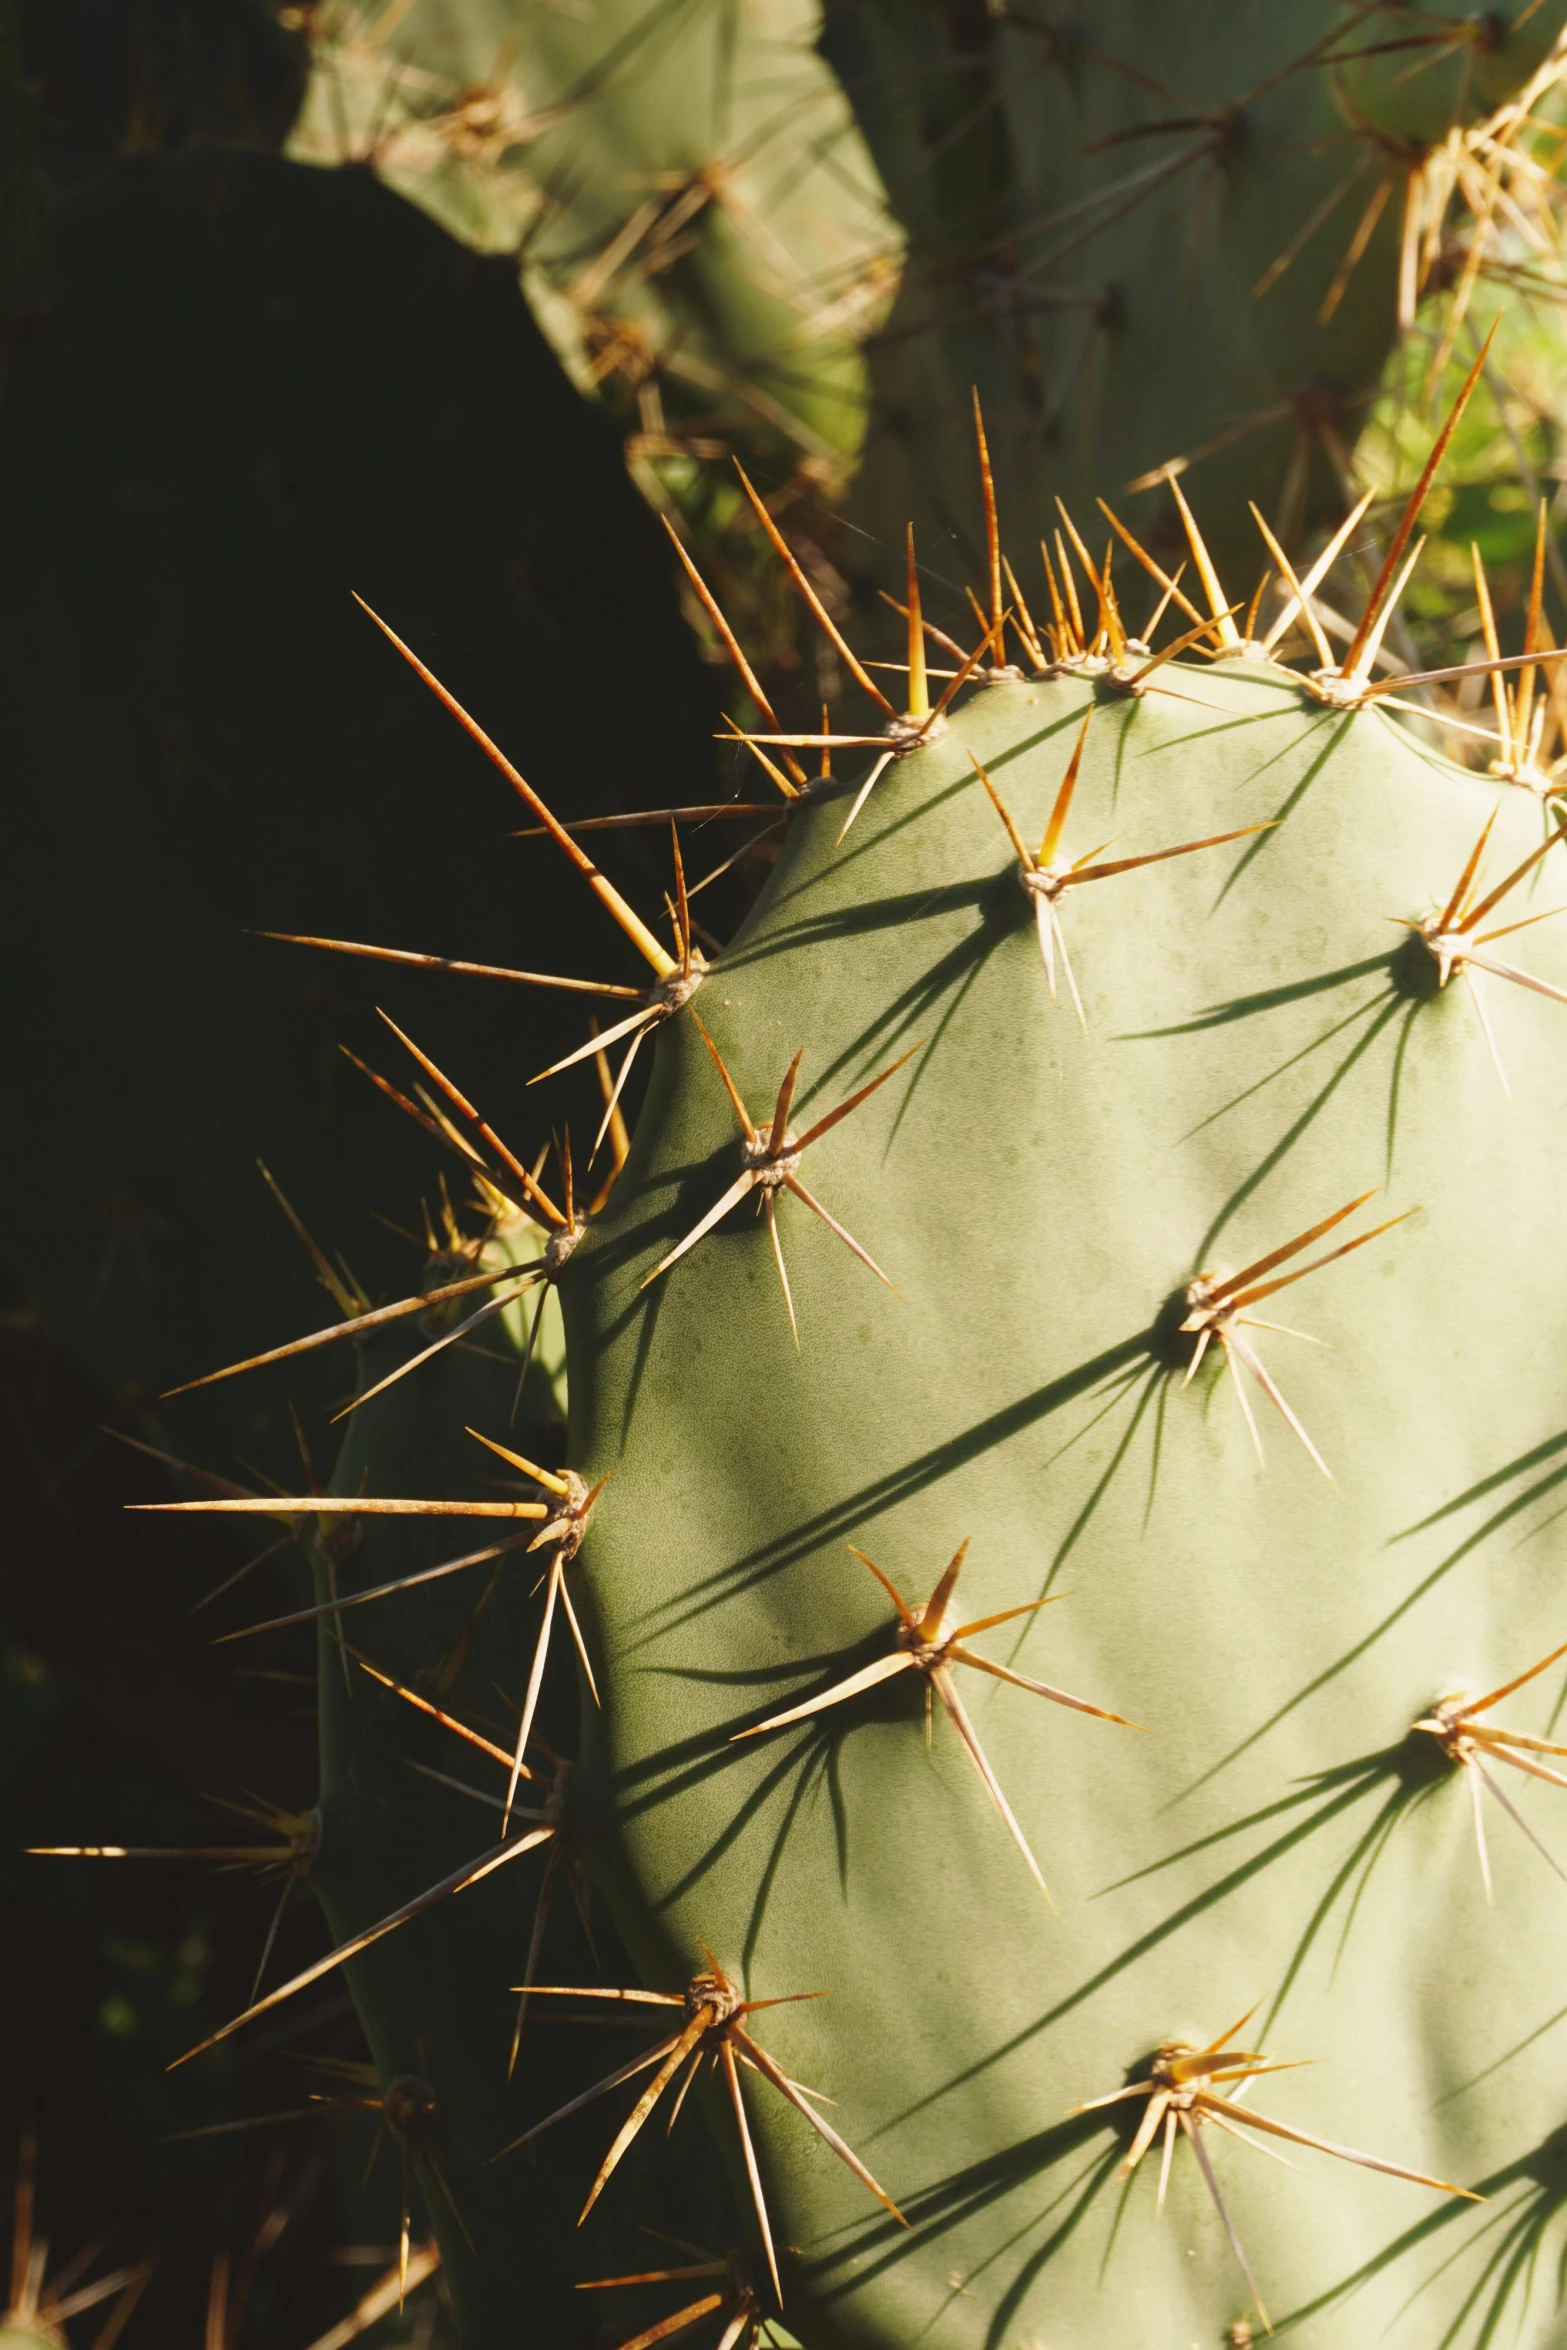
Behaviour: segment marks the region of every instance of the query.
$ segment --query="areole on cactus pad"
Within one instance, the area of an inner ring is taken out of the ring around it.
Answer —
[[[540,1499],[392,1502],[450,1454],[442,1369],[395,1386],[403,1483],[366,1498],[364,1436],[329,1505],[348,1517],[454,1512],[523,1522],[464,1547],[511,1579],[543,1526],[548,1591],[506,1673],[538,1692],[552,1620],[566,1613],[582,1654],[582,1747],[545,1828],[523,1817],[443,1891],[568,1833],[641,1977],[555,1975],[534,1934],[527,2029],[572,2093],[550,2098],[519,2070],[513,2140],[594,2101],[557,2143],[590,2250],[626,2150],[701,2071],[744,2232],[676,2273],[729,2279],[677,2315],[754,2340],[776,2284],[788,2329],[807,2345],[1222,2343],[1269,2324],[1320,2344],[1486,2340],[1502,2321],[1543,2350],[1561,2323],[1530,2267],[1567,2195],[1559,1903],[1546,1787],[1561,1788],[1557,1491],[1566,1439],[1553,1340],[1567,1322],[1567,1275],[1552,1239],[1567,1103],[1561,830],[1541,793],[1449,763],[1399,710],[1421,681],[1376,666],[1429,467],[1341,660],[1279,661],[1322,587],[1279,564],[1281,609],[1264,639],[1202,561],[1147,582],[1185,652],[1158,655],[1075,533],[1034,618],[999,554],[978,649],[926,629],[913,572],[905,700],[831,740],[842,776],[816,779],[762,700],[750,743],[781,784],[783,844],[756,907],[728,947],[698,954],[682,875],[669,953],[570,836],[571,854],[654,974],[620,1049],[654,1036],[653,1070],[628,1157],[589,1215],[554,1194],[569,1375],[569,1471],[506,1454]],[[389,1623],[423,1564],[394,1576],[340,1555],[319,1597],[330,1755],[352,1706],[331,1622],[376,1590]],[[539,1182],[454,1091],[441,1118],[498,1195],[539,1217]],[[369,2018],[398,1967],[397,1917],[346,1916],[328,1780],[316,1877],[356,1954],[385,1931]],[[646,2016],[648,2039],[595,2064],[560,2026],[572,1987]],[[444,2019],[504,2060],[520,1957],[492,1950],[495,2013]],[[448,2264],[482,2276],[505,2205],[506,2163],[486,2172],[484,2225]],[[468,1649],[444,1643],[436,1688],[383,1692],[462,1713]],[[523,1757],[508,1737],[487,1742],[499,1807]],[[307,1494],[184,1506],[321,1513]],[[656,2159],[678,2173],[688,2121]],[[502,2338],[493,2298],[471,2341]]]

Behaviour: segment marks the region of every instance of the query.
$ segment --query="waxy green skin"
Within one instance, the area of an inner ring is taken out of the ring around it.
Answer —
[[[1514,1089],[1505,1101],[1464,984],[1431,991],[1429,959],[1397,926],[1443,900],[1494,808],[1493,880],[1542,839],[1539,802],[1446,764],[1387,715],[1325,710],[1282,670],[1236,661],[1160,672],[1166,691],[1134,701],[1075,677],[988,687],[881,783],[841,847],[841,798],[799,812],[760,905],[694,1000],[756,1119],[803,1045],[798,1131],[921,1036],[912,1066],[808,1153],[804,1179],[899,1285],[887,1291],[792,1199],[779,1212],[802,1334],[795,1352],[765,1233],[745,1206],[646,1291],[644,1277],[740,1170],[735,1118],[690,1016],[666,1029],[626,1174],[565,1277],[573,1464],[608,1483],[576,1569],[605,1704],[584,1719],[601,1865],[621,1929],[652,1984],[679,1987],[708,1947],[752,1996],[831,1991],[763,2018],[765,2045],[837,2104],[832,2118],[914,2223],[904,2233],[777,2099],[750,2098],[794,2329],[811,2345],[1217,2343],[1249,2301],[1187,2147],[1158,2222],[1151,2159],[1123,2199],[1111,2176],[1141,2107],[1072,2120],[1071,2108],[1141,2076],[1162,2039],[1208,2040],[1260,2001],[1241,2044],[1319,2063],[1258,2086],[1254,2104],[1297,2127],[1498,2197],[1488,2210],[1301,2151],[1295,2175],[1214,2134],[1207,2142],[1271,2313],[1326,2350],[1382,2338],[1469,2343],[1505,2311],[1510,2340],[1548,2344],[1567,2076],[1558,1957],[1567,1891],[1492,1805],[1496,1908],[1485,1907],[1463,1784],[1409,1727],[1443,1691],[1494,1686],[1561,1640],[1564,1260],[1551,1239],[1567,1125],[1567,1009],[1495,980],[1487,1001]],[[962,1694],[1059,1904],[1043,1901],[938,1707],[931,1752],[910,1680],[751,1743],[730,1736],[883,1652],[893,1616],[851,1540],[919,1603],[965,1537],[959,1620],[1068,1590],[1066,1603],[976,1645],[1147,1726],[1121,1730],[965,1672]],[[1249,1333],[1338,1479],[1331,1487],[1255,1386],[1263,1471],[1218,1354],[1183,1388],[1168,1306],[1198,1270],[1243,1267],[1374,1185],[1380,1196],[1322,1247],[1408,1209],[1398,1229],[1258,1309],[1327,1343]],[[1062,917],[1090,1024],[1052,1007],[1013,854],[970,766],[976,755],[1036,842],[1093,693],[1100,695],[1064,853],[1129,855],[1272,819],[1271,833],[1068,892]],[[1495,950],[1563,985],[1567,940],[1547,922]],[[1498,1709],[1497,1719],[1547,1734],[1560,1671]],[[1498,922],[1559,902],[1561,850],[1503,909]],[[1505,1775],[1546,1840],[1566,1841],[1551,1791]],[[1547,2245],[1527,2315],[1520,2261]]]
[[[1258,563],[1246,502],[1254,498],[1291,547],[1343,512],[1345,472],[1316,428],[1352,447],[1401,334],[1398,285],[1406,178],[1458,126],[1480,122],[1538,71],[1567,19],[1560,0],[1511,0],[1482,17],[1464,7],[1351,10],[1330,0],[1257,7],[1249,0],[1101,0],[1084,12],[908,7],[898,0],[826,0],[822,43],[854,105],[910,253],[893,316],[870,346],[872,432],[852,496],[846,560],[894,589],[909,518],[924,549],[956,543],[973,569],[971,389],[978,387],[1017,574],[1037,612],[1045,604],[1032,547],[1064,498],[1098,561],[1106,534],[1093,502],[1103,496],[1171,570],[1186,552],[1169,492],[1132,493],[1138,478],[1178,459],[1231,593],[1249,594]],[[1358,263],[1335,301],[1335,283],[1362,222],[1367,231]],[[1131,619],[1148,610],[1140,584],[1124,590]],[[1388,192],[1373,225],[1365,213],[1379,182]]]

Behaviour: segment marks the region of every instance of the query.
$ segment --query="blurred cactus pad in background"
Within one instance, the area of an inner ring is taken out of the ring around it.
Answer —
[[[0,2341],[326,2350],[328,2343],[966,2347],[1556,2343],[1563,2337],[1567,1707],[1554,1213],[1567,1037],[1567,570],[1562,563],[1567,6],[928,6],[924,0],[146,0],[1,6],[0,488],[14,884],[5,951],[15,1137],[5,1159],[2,1671],[14,2010],[36,2018],[15,2072],[16,2258]]]

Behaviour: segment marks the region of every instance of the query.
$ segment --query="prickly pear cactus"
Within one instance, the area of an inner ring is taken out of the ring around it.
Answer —
[[[884,313],[896,285],[899,239],[847,97],[814,45],[816,13],[806,0],[769,0],[737,11],[727,0],[608,0],[589,11],[520,9],[514,0],[424,0],[392,17],[364,0],[346,0],[311,23],[313,76],[291,151],[312,163],[364,162],[453,233],[486,252],[519,256],[528,297],[572,375],[627,414],[629,460],[660,503],[688,497],[692,467],[738,446],[831,479],[857,454],[866,419],[863,334]]]
[[[431,2193],[431,2218],[471,2276],[469,2341],[510,2340],[505,2175],[528,2227],[568,2181],[584,2232],[545,2228],[559,2273],[598,2284],[611,2235],[686,2180],[693,2082],[729,2168],[738,2223],[705,2190],[658,2278],[721,2276],[698,2314],[753,2342],[779,2306],[794,2338],[816,2345],[1245,2343],[1270,2324],[1336,2350],[1405,2328],[1411,2341],[1553,2343],[1567,2076],[1559,1986],[1563,1620],[1556,1585],[1563,1434],[1553,1352],[1567,1281],[1550,1241],[1563,1116],[1562,826],[1538,793],[1458,768],[1427,749],[1401,711],[1423,680],[1371,678],[1446,428],[1343,653],[1291,668],[1279,656],[1320,630],[1313,594],[1277,557],[1283,608],[1264,637],[1240,629],[1193,527],[1194,574],[1212,593],[1156,654],[1128,635],[1106,576],[1086,573],[1038,629],[1020,599],[935,692],[912,568],[907,669],[860,735],[750,738],[779,781],[783,844],[759,903],[727,947],[700,952],[677,860],[669,952],[572,836],[555,836],[652,970],[615,1049],[653,1038],[652,1075],[629,1152],[608,1195],[549,1194],[464,1103],[462,1132],[556,1236],[537,1266],[564,1308],[570,1403],[563,1460],[516,1451],[497,1382],[478,1436],[511,1474],[457,1489],[450,1362],[401,1381],[386,1453],[350,1452],[322,1524],[434,1506],[500,1566],[482,1639],[534,1591],[485,1766],[498,1846],[418,1816],[419,1853],[457,1925],[379,1907],[417,1799],[373,1715],[344,1730],[339,1640],[322,1648],[330,1806],[316,1866],[383,2068],[403,2080],[424,2036],[433,2113],[467,2107],[498,2140],[441,2155],[475,2180],[473,2234]],[[432,1964],[488,1878],[525,1859],[539,1804],[605,1898],[622,1946],[588,1968],[572,1933]],[[320,1621],[423,1607],[409,1577],[338,1543],[320,1562]],[[486,1699],[457,1610],[411,1694],[471,1726]],[[502,1989],[530,1985],[524,2055],[501,2138]],[[581,1694],[581,1741],[562,1789],[554,1723],[564,1675]],[[569,2022],[647,2026],[604,2060]]]
[[[1218,2342],[1237,2319],[1259,2316],[1190,2147],[1182,2143],[1161,2224],[1151,2180],[1114,2178],[1147,2101],[1076,2110],[1147,2076],[1152,2052],[1253,2016],[1247,2049],[1321,2061],[1255,2098],[1291,2127],[1504,2198],[1501,2224],[1520,2247],[1542,2242],[1560,2194],[1551,2140],[1567,2118],[1551,1868],[1491,1801],[1527,1784],[1485,1748],[1456,1755],[1419,1724],[1446,1692],[1481,1694],[1533,1664],[1565,1635],[1552,1565],[1561,1440],[1549,1333],[1567,1308],[1562,1276],[1541,1244],[1561,1141],[1561,1006],[1462,962],[1463,941],[1557,900],[1555,846],[1478,927],[1454,928],[1541,841],[1539,805],[1420,748],[1395,717],[1333,708],[1247,657],[1164,671],[1165,692],[1059,675],[990,686],[893,770],[841,845],[842,800],[797,812],[763,904],[662,1043],[633,1155],[609,1212],[563,1283],[572,1376],[572,1457],[585,1477],[609,1475],[579,1560],[604,1704],[587,1716],[606,1862],[648,1981],[675,1986],[702,1967],[705,1945],[755,1997],[831,1991],[778,2011],[769,2044],[791,2072],[830,2093],[834,2120],[912,2224],[893,2221],[775,2097],[750,2111],[786,2288],[809,2340],[900,2344],[938,2324],[945,2340]],[[1421,2339],[1461,2339],[1507,2308],[1515,2272],[1488,2266],[1498,2218],[1429,2188],[1305,2155],[1307,2177],[1208,2133],[1224,2197],[1267,2308],[1312,2317],[1310,2340],[1350,2344],[1381,2334],[1417,2293]],[[977,1740],[1051,1886],[1043,1900],[941,1702],[929,1746],[907,1677],[811,1711],[837,1683],[897,1649],[890,1601],[853,1552],[922,1604],[958,1545],[969,1545],[946,1625],[1061,1601],[973,1640],[975,1654],[1144,1725],[1141,1732],[1085,1718],[978,1670],[958,1675]],[[745,1154],[695,1014],[763,1134],[780,1078],[803,1048],[790,1131],[802,1132],[918,1035],[908,1069],[804,1157],[804,1178],[901,1295],[785,1190],[777,1216],[801,1333],[796,1350],[767,1236],[736,1214],[646,1289],[648,1274],[721,1195]],[[1057,911],[1087,1023],[1051,1000],[1019,859],[975,775],[977,760],[1030,843],[1043,832],[1087,712],[1093,712],[1060,865],[1112,837],[1133,858],[1234,828],[1270,824],[1250,840],[1111,875],[1042,903]],[[1452,896],[1486,826],[1484,863],[1448,924],[1458,985],[1422,928]],[[1342,1263],[1303,1278],[1284,1315],[1263,1299],[1374,1223],[1402,1219]],[[1562,1667],[1495,1717],[1549,1733]],[[1477,1867],[1465,1785],[1492,1810],[1494,1906]],[[1559,988],[1567,959],[1548,925],[1529,934],[1527,965]],[[1375,1191],[1331,1239],[1289,1244]],[[1544,2292],[1523,2338],[1556,2340]],[[765,1736],[736,1737],[794,1706],[801,1718]]]
[[[939,530],[968,551],[966,431],[970,385],[980,384],[1004,497],[1025,545],[1057,524],[1057,494],[1078,514],[1196,468],[1217,549],[1244,595],[1256,574],[1244,507],[1256,497],[1289,545],[1341,508],[1352,449],[1386,362],[1425,294],[1458,293],[1429,314],[1440,338],[1459,331],[1480,268],[1507,278],[1500,220],[1522,229],[1511,178],[1550,185],[1515,153],[1561,64],[1562,8],[1523,0],[1489,12],[1314,4],[1258,10],[1239,0],[1174,11],[1153,0],[1117,0],[1068,25],[1059,12],[908,8],[890,0],[825,0],[823,47],[849,94],[907,238],[909,261],[895,310],[870,349],[873,432],[851,504],[860,567],[886,572],[912,514],[928,547]],[[1143,535],[1168,526],[1145,495],[1133,510]]]

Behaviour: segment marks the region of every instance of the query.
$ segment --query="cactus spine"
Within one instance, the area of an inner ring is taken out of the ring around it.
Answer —
[[[1413,367],[1423,382],[1457,346],[1467,364],[1476,288],[1510,286],[1516,190],[1529,182],[1530,248],[1555,249],[1536,224],[1555,193],[1526,158],[1535,135],[1545,162],[1565,12],[1522,4],[1480,15],[1324,4],[1260,12],[1231,0],[1192,13],[1121,0],[1066,22],[1060,12],[907,9],[890,0],[826,0],[823,45],[851,98],[907,238],[908,261],[895,309],[869,348],[873,426],[851,501],[859,563],[886,587],[910,516],[926,548],[954,542],[972,565],[979,550],[954,485],[966,475],[970,385],[981,387],[1002,497],[1022,546],[1058,528],[1057,496],[1084,522],[1100,497],[1125,510],[1156,552],[1177,544],[1180,526],[1164,481],[1200,482],[1214,552],[1237,594],[1250,595],[1258,560],[1245,505],[1255,499],[1290,549],[1344,510],[1354,443],[1388,361],[1427,295],[1434,345],[1416,337]]]
[[[318,1878],[386,2080],[417,2073],[444,2143],[415,2151],[473,2344],[507,2339],[526,2280],[602,2284],[613,2228],[677,2206],[698,2139],[654,2142],[653,2107],[705,2102],[734,2194],[703,2178],[681,2232],[749,2265],[706,2303],[742,2336],[774,2302],[805,2344],[900,2345],[937,2322],[964,2342],[1175,2338],[1219,2342],[1286,2319],[1336,2346],[1389,2326],[1413,2294],[1447,2341],[1556,2338],[1525,2265],[1550,2230],[1567,2069],[1554,2035],[1560,1622],[1550,1578],[1558,1436],[1547,1337],[1567,1302],[1549,1247],[1567,953],[1551,924],[1564,829],[1534,791],[1457,768],[1425,747],[1398,711],[1419,680],[1374,673],[1448,421],[1340,656],[1312,641],[1313,593],[1276,554],[1277,618],[1240,621],[1190,522],[1204,594],[1150,652],[1084,549],[1037,623],[1017,589],[936,700],[914,594],[901,708],[875,683],[863,732],[748,737],[779,776],[785,841],[760,901],[727,948],[697,954],[679,850],[667,950],[569,835],[569,854],[655,975],[618,1049],[654,1030],[651,1079],[628,1155],[550,1280],[565,1313],[570,1419],[505,1434],[509,1372],[452,1346],[359,1410],[333,1497],[205,1504],[357,1521],[359,1548],[317,1555],[326,1777]],[[432,1712],[487,1749],[493,1843],[408,1781],[408,1737]],[[523,1934],[514,1890],[546,1847],[591,1875],[616,1929],[594,1962],[563,1923]],[[446,1080],[447,1128],[487,1186],[545,1224],[540,1182]],[[649,2041],[595,2057],[565,2020],[568,2000],[649,2020]],[[464,1423],[518,1474],[463,1500]],[[375,1622],[374,1675],[344,1670],[356,1622]],[[515,2087],[504,2072],[519,1982],[529,2007]],[[1523,692],[1555,659],[1541,648],[1497,672]],[[572,1769],[559,1772],[573,1680],[583,1701]],[[520,1568],[542,1540],[545,1618]],[[1491,2259],[1492,2196],[1519,2260]],[[1303,2179],[1252,2158],[1305,2148]]]

